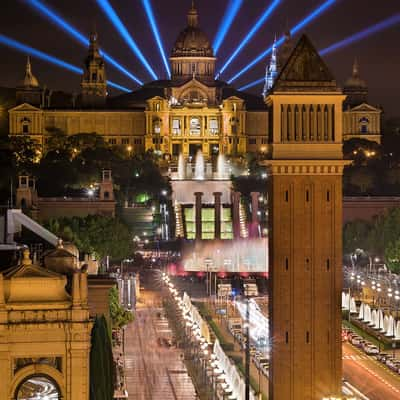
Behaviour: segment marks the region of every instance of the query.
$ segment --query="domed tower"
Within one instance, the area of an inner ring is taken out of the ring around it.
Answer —
[[[96,32],[92,32],[90,36],[90,41],[88,55],[85,60],[84,71],[81,84],[82,102],[83,105],[92,107],[104,105],[107,95],[107,84],[105,66],[104,60],[100,53],[98,42],[98,36]]]
[[[345,83],[344,88],[344,94],[348,95],[344,105],[352,107],[367,102],[368,92],[368,88],[366,82],[360,78],[359,71],[359,65],[356,58],[353,64],[352,75]]]
[[[204,82],[209,82],[214,81],[215,71],[215,65],[216,59],[209,40],[204,32],[198,27],[198,14],[193,1],[191,8],[188,13],[188,26],[179,34],[172,51],[170,59],[172,75],[172,80],[176,82],[183,81],[194,77]]]
[[[31,65],[30,58],[28,55],[27,59],[24,78],[20,82],[17,88],[16,92],[16,96],[17,104],[26,103],[37,106],[41,105],[41,100],[42,90],[39,85],[38,79],[33,75]]]

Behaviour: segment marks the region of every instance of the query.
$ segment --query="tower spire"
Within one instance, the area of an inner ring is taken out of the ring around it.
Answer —
[[[263,96],[265,97],[272,87],[278,73],[277,51],[277,47],[276,44],[277,40],[275,35],[273,44],[272,49],[271,58],[269,63],[266,68],[266,72],[265,83],[263,91]]]
[[[198,15],[197,10],[195,7],[195,2],[196,1],[192,0],[191,7],[191,8],[188,13],[188,25],[191,27],[197,27],[198,25]]]
[[[354,78],[358,78],[359,76],[359,64],[357,58],[354,59],[354,60],[352,72],[352,75]]]

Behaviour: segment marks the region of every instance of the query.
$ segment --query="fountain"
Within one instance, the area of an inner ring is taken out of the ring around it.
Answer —
[[[225,157],[224,155],[220,153],[218,156],[217,161],[217,178],[220,179],[226,179],[226,170],[225,161]]]
[[[179,154],[178,163],[178,179],[180,180],[184,180],[186,175],[185,166],[185,161],[182,153]]]
[[[194,179],[199,180],[204,180],[205,171],[205,167],[204,158],[202,153],[199,149],[196,155],[195,166],[195,174]]]

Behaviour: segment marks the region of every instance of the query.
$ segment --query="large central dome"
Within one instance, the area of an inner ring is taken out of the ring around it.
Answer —
[[[188,26],[179,34],[172,51],[172,57],[213,57],[213,50],[209,41],[206,35],[198,26],[198,14],[193,2],[188,14]]]

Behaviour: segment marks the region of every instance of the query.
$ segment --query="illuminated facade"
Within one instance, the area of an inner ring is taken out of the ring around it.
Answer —
[[[0,388],[0,398],[5,400],[22,399],[89,400],[89,358],[92,323],[90,319],[87,301],[87,273],[78,271],[76,258],[60,247],[44,258],[45,266],[37,265],[30,259],[28,250],[24,250],[24,257],[19,265],[0,272],[0,369],[2,373]]]
[[[96,34],[91,35],[89,51],[85,62],[80,96],[71,96],[60,101],[58,94],[42,90],[36,79],[34,89],[29,78],[27,84],[22,83],[17,91],[18,105],[10,111],[10,135],[27,135],[43,146],[53,132],[60,131],[69,135],[95,132],[104,137],[109,144],[129,147],[133,153],[139,153],[151,149],[159,151],[166,156],[176,157],[181,153],[186,157],[195,154],[200,148],[206,158],[219,153],[238,155],[248,152],[267,151],[267,120],[266,108],[262,97],[240,92],[220,81],[214,80],[216,58],[207,36],[199,27],[197,10],[193,7],[189,10],[187,27],[180,32],[171,52],[170,62],[172,75],[171,80],[162,80],[147,83],[134,92],[114,97],[106,97],[105,63],[99,54]],[[26,75],[30,78],[32,74],[30,68]],[[32,92],[40,94],[32,99]]]
[[[123,146],[131,153],[140,153],[152,149],[161,153],[167,158],[177,158],[181,152],[185,157],[194,156],[199,148],[207,158],[220,153],[233,156],[247,153],[269,153],[268,125],[269,117],[263,99],[267,95],[279,73],[279,68],[284,66],[292,48],[292,41],[289,31],[285,35],[286,39],[278,51],[275,46],[267,70],[263,97],[238,91],[224,82],[215,79],[216,57],[207,36],[200,28],[196,9],[192,6],[188,14],[187,27],[180,32],[173,47],[170,58],[171,80],[160,80],[147,83],[137,90],[130,93],[112,97],[107,95],[106,74],[106,65],[99,52],[97,33],[91,33],[88,53],[84,63],[84,71],[81,81],[81,93],[77,95],[68,95],[41,89],[28,61],[24,78],[17,88],[17,106],[9,111],[9,132],[11,136],[17,135],[28,136],[44,147],[52,134],[60,132],[70,135],[95,132],[103,137],[110,145]],[[381,110],[366,103],[366,84],[358,77],[358,67],[353,69],[353,76],[346,82],[345,91],[351,101],[346,103],[344,115],[344,139],[357,137],[380,142],[380,122]]]
[[[345,97],[328,69],[306,36],[303,35],[280,73],[266,100],[272,119],[270,138],[272,149],[272,159],[265,162],[269,169],[270,218],[269,257],[270,282],[269,313],[271,346],[270,381],[270,400],[319,400],[326,397],[341,395],[342,366],[341,343],[341,312],[340,299],[342,280],[342,176],[344,165],[342,150],[343,139],[342,132],[343,117],[342,108]]]

